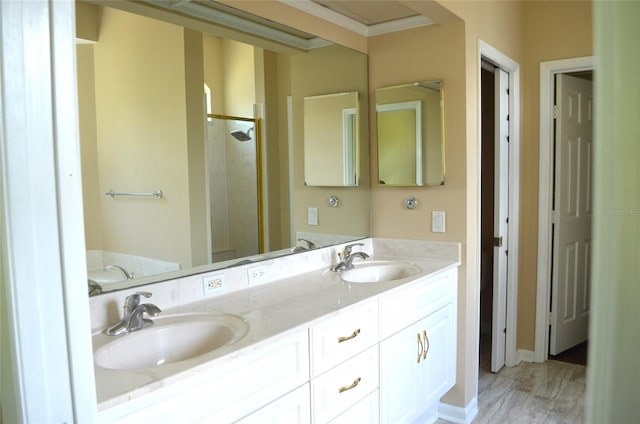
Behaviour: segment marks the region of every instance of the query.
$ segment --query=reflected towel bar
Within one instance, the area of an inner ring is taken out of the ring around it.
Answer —
[[[163,192],[159,189],[154,192],[146,193],[133,193],[119,192],[115,192],[115,191],[111,189],[104,194],[112,197],[121,196],[126,196],[149,197],[155,197],[159,199],[163,197]]]

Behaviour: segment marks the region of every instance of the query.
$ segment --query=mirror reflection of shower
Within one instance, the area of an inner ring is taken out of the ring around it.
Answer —
[[[217,115],[208,115],[207,126],[206,161],[208,191],[209,197],[207,205],[210,225],[210,250],[212,261],[217,262],[255,255],[261,253],[261,243],[260,206],[259,140],[257,128],[258,119]]]
[[[237,140],[241,142],[252,140],[250,134],[253,130],[253,127],[252,127],[245,131],[241,130],[235,130],[231,131],[230,135],[234,137]]]

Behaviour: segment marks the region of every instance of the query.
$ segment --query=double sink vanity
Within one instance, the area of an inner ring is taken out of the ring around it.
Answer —
[[[353,248],[352,269],[334,271],[342,245],[327,247],[287,257],[260,262],[260,270],[266,277],[261,284],[248,285],[248,275],[256,267],[255,263],[136,288],[143,296],[127,291],[109,293],[91,299],[95,373],[100,421],[139,422],[240,422],[245,423],[292,422],[429,422],[437,419],[440,399],[456,382],[457,274],[460,261],[460,244],[371,238],[358,241],[363,244]],[[140,329],[112,336],[105,331],[121,320],[124,299],[145,318]],[[202,286],[213,276],[219,288],[208,293]]]

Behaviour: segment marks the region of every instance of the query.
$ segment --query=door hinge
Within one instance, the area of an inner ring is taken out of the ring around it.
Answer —
[[[558,109],[557,105],[554,105],[553,108],[553,119],[557,119],[558,115]]]
[[[551,325],[556,325],[555,318],[555,314],[553,312],[549,312],[548,315],[548,324]]]
[[[494,246],[497,247],[502,247],[503,243],[503,238],[501,237],[494,237]]]
[[[556,210],[552,210],[551,214],[551,218],[552,224],[554,224],[558,222],[558,214]]]

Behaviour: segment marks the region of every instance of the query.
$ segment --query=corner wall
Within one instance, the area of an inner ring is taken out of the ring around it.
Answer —
[[[592,5],[590,1],[529,1],[524,3],[525,11],[524,41],[525,55],[522,83],[522,114],[521,169],[520,240],[517,345],[519,349],[535,351],[535,341],[537,273],[539,168],[540,102],[540,62],[593,55],[592,30]]]

